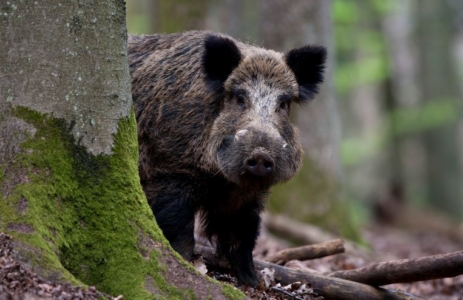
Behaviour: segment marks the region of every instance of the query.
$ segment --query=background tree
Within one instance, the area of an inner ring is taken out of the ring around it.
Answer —
[[[267,47],[283,51],[306,44],[320,44],[328,48],[328,54],[325,75],[325,80],[315,101],[304,107],[293,107],[293,118],[300,130],[301,140],[306,154],[303,167],[297,176],[289,183],[276,188],[271,203],[272,210],[283,212],[295,218],[309,222],[316,223],[347,236],[356,237],[343,200],[342,189],[343,172],[339,154],[341,134],[337,100],[335,94],[333,78],[335,51],[332,32],[332,1],[260,1],[260,31],[263,44]],[[290,27],[292,34],[287,34]]]
[[[462,24],[458,1],[371,1],[367,3],[356,0],[334,1],[335,36],[337,53],[335,77],[343,129],[341,156],[347,174],[346,181],[348,196],[353,204],[360,203],[360,209],[365,203],[374,207],[379,201],[384,208],[388,205],[391,217],[399,216],[404,204],[414,208],[425,207],[445,212],[460,221],[463,215],[461,187],[461,175],[463,163],[461,154],[462,136],[461,76],[462,72],[461,43]],[[402,208],[393,204],[397,198],[401,198]]]
[[[462,165],[459,161],[458,134],[457,120],[462,118],[462,96],[457,75],[456,62],[453,52],[456,34],[456,15],[450,1],[444,1],[444,3],[436,3],[432,1],[426,1],[422,3],[414,2],[417,15],[416,37],[418,43],[423,47],[417,47],[418,57],[418,69],[419,95],[425,105],[446,106],[457,112],[457,118],[453,121],[423,132],[422,137],[426,146],[428,156],[426,177],[427,197],[431,205],[438,207],[456,217],[463,217],[463,203],[462,182],[463,174]]]
[[[131,100],[127,53],[124,2],[119,0],[62,2],[52,0],[45,2],[30,2],[8,1],[0,7],[0,37],[3,42],[0,48],[0,178],[2,197],[0,204],[0,230],[13,236],[19,259],[47,279],[97,286],[101,290],[113,295],[123,294],[125,299],[153,299],[153,294],[167,299],[208,298],[221,299],[239,297],[231,288],[216,284],[198,274],[173,252],[157,227],[140,185],[137,171],[138,161],[136,126]]]

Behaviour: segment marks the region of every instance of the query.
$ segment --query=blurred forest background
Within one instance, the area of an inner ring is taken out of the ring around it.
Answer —
[[[306,107],[293,107],[292,118],[300,129],[306,156],[304,167],[298,176],[290,182],[274,189],[268,209],[302,220],[318,224],[355,239],[357,226],[371,220],[394,222],[397,218],[430,220],[411,211],[427,211],[451,224],[460,224],[463,217],[463,1],[455,0],[331,0],[194,0],[127,0],[127,26],[130,34],[168,33],[196,29],[204,29],[223,32],[250,43],[284,52],[305,44],[321,44],[328,48],[329,57],[325,83],[317,100]]]

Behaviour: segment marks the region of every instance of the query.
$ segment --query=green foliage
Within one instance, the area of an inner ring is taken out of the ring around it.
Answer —
[[[374,10],[379,13],[379,14],[384,16],[386,14],[390,12],[396,7],[397,3],[396,1],[391,1],[377,0],[373,0],[372,3]]]
[[[404,136],[410,134],[422,132],[454,124],[458,121],[460,115],[461,105],[454,99],[438,99],[426,103],[422,106],[414,108],[402,108],[392,111],[386,118],[384,123],[377,128],[372,128],[369,133],[361,137],[352,138],[343,140],[341,147],[341,157],[344,165],[349,166],[355,165],[362,162],[381,151],[390,145],[396,137]]]
[[[368,2],[368,5],[360,6],[357,1],[334,1],[333,17],[335,22],[335,32],[337,62],[335,74],[335,82],[338,93],[342,96],[346,96],[351,90],[359,86],[373,84],[382,82],[390,76],[390,69],[383,35],[381,31],[370,24],[372,22],[369,15],[383,15],[390,9],[380,4],[375,4]]]
[[[461,108],[461,103],[456,99],[435,99],[418,108],[404,108],[396,110],[390,113],[389,120],[389,130],[392,134],[401,135],[405,134],[425,131],[455,123],[459,120]]]
[[[140,35],[142,34],[146,34],[151,32],[150,25],[151,20],[149,16],[145,14],[132,14],[131,17],[130,22],[127,22],[127,29],[130,34]]]
[[[354,61],[350,63],[346,63],[338,67],[336,71],[335,78],[336,86],[340,94],[345,94],[351,91],[355,87],[365,85],[374,84],[386,80],[389,76],[389,66],[385,60],[377,56],[372,56],[370,57],[366,57],[358,61]]]
[[[358,21],[360,17],[356,2],[352,1],[348,1],[344,0],[341,1],[337,0],[339,1],[333,1],[333,17],[336,23],[339,23],[344,25],[351,24],[352,24]]]

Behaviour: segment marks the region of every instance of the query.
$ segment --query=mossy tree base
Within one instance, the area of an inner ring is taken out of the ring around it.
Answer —
[[[76,144],[64,121],[22,108],[16,108],[13,114],[35,128],[35,134],[21,144],[21,149],[14,162],[5,168],[2,180],[3,199],[0,205],[0,229],[15,237],[17,249],[24,260],[44,277],[80,284],[94,285],[104,292],[114,295],[124,294],[125,299],[152,299],[153,294],[166,299],[190,299],[203,298],[224,299],[221,286],[199,275],[174,254],[159,230],[139,184],[137,165],[137,148],[135,119],[132,113],[130,119],[120,121],[112,156],[103,154],[96,156],[88,153],[84,147]]]

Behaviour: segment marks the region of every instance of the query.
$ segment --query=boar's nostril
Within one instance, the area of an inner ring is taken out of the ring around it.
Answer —
[[[269,175],[273,172],[274,163],[272,159],[268,154],[264,153],[258,153],[254,154],[245,160],[245,166],[246,172],[252,175],[261,177],[265,177]]]
[[[257,160],[253,159],[250,159],[246,161],[247,166],[251,167],[255,167],[257,164]]]
[[[273,163],[270,161],[264,161],[264,167],[267,169],[271,169],[273,167]]]

